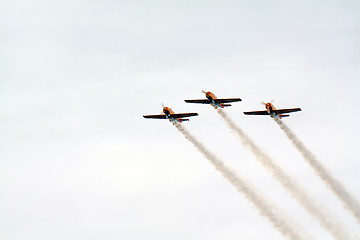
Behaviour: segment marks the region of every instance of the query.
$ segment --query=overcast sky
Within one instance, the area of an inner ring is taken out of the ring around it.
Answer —
[[[183,125],[231,167],[248,179],[316,239],[333,239],[326,231],[282,189],[242,146],[211,107],[184,103],[184,99],[203,98],[202,89],[213,92],[219,97],[239,97],[244,100],[225,110],[256,142],[311,193],[355,234],[359,234],[359,227],[351,215],[313,172],[271,118],[263,116],[244,116],[243,111],[264,110],[260,102],[273,100],[277,108],[302,107],[301,111],[284,120],[333,174],[360,200],[359,122],[360,88],[360,2],[353,0],[302,1],[198,0],[189,1],[39,0],[2,0],[0,7],[0,238],[8,240],[151,239],[223,239],[276,240],[284,238],[198,151],[166,120],[144,120],[142,115],[162,113],[161,102],[178,112],[199,112],[198,116]]]

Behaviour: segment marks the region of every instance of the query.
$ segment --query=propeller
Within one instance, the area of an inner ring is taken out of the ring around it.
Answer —
[[[162,107],[161,114],[163,114],[163,110],[165,106],[165,105],[162,101],[161,105]]]
[[[172,107],[166,106],[164,105],[166,104],[162,103],[161,102],[162,109],[161,113],[163,113],[163,109],[166,107],[168,107],[166,108],[172,109]]]
[[[202,90],[201,92],[205,94],[208,93],[206,91]]]
[[[261,104],[265,105],[267,104],[263,101],[261,101]],[[273,103],[274,102],[273,98],[269,103]]]

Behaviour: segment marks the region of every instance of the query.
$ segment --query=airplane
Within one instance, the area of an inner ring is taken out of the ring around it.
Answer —
[[[170,122],[176,121],[180,123],[184,121],[189,121],[189,119],[184,118],[187,117],[196,116],[199,114],[195,113],[180,113],[176,114],[171,108],[167,107],[163,107],[163,113],[165,114],[153,115],[146,115],[142,116],[145,118],[154,119],[169,119]]]
[[[227,103],[234,102],[243,101],[239,98],[226,98],[220,99],[218,98],[211,92],[210,91],[206,92],[203,90],[202,89],[203,94],[204,92],[207,99],[201,99],[189,100],[185,100],[185,102],[190,103],[210,104],[215,108],[219,108],[218,107],[222,108],[231,106],[231,104],[227,104]]]
[[[265,105],[266,109],[267,110],[262,111],[258,111],[244,112],[245,115],[269,115],[272,117],[283,119],[281,118],[285,117],[289,117],[290,115],[284,113],[288,113],[300,111],[302,110],[300,108],[282,109],[276,109],[273,105],[272,103],[262,103]]]

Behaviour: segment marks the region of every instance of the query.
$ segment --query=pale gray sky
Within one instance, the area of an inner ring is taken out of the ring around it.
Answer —
[[[360,200],[359,122],[360,56],[360,1],[142,1],[79,1],[4,0],[0,4],[0,238],[8,240],[33,239],[157,239],[262,239],[275,240],[283,238],[232,185],[228,183],[192,145],[167,121],[145,120],[141,115],[161,113],[162,102],[179,112],[196,112],[200,115],[183,124],[216,154],[251,181],[317,239],[332,239],[256,162],[251,154],[244,149],[215,112],[208,106],[186,104],[183,99],[202,97],[201,89],[212,91],[219,97],[240,97],[244,100],[225,110],[269,154],[338,217],[351,231],[359,233],[359,228],[352,217],[313,172],[270,118],[244,116],[242,112],[263,109],[259,102],[273,99],[277,108],[300,107],[304,110],[291,116],[286,122],[329,169]]]

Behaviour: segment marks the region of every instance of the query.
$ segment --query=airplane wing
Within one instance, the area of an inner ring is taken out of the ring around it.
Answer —
[[[160,119],[166,119],[167,118],[166,115],[162,114],[160,115],[146,115],[142,116],[145,118]]]
[[[228,103],[242,101],[240,98],[227,98],[225,99],[215,99],[213,100],[217,103]]]
[[[185,102],[190,103],[197,103],[206,104],[210,104],[210,101],[207,99],[197,99],[195,100],[185,100]]]
[[[270,114],[266,111],[253,111],[249,112],[244,112],[245,115],[268,115]]]
[[[181,118],[195,116],[199,115],[196,113],[179,113],[177,114],[171,114],[172,117],[177,118]]]
[[[291,109],[275,109],[274,112],[278,114],[281,114],[294,112],[301,111],[301,109],[299,108],[293,108]]]

